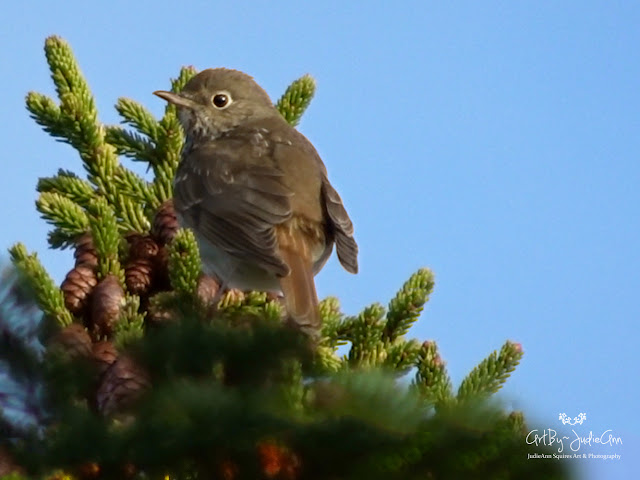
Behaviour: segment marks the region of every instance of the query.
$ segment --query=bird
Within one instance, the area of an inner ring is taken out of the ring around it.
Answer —
[[[289,320],[300,330],[313,337],[318,337],[321,326],[314,276],[325,266],[335,244],[338,258],[345,270],[354,274],[358,272],[358,246],[354,238],[354,227],[340,196],[330,182],[325,165],[311,142],[284,119],[262,87],[249,74],[227,68],[205,69],[188,81],[179,93],[157,90],[154,94],[177,107],[177,117],[184,131],[185,139],[173,184],[174,204],[179,224],[193,231],[199,247],[205,273],[217,277],[225,288],[282,293]]]

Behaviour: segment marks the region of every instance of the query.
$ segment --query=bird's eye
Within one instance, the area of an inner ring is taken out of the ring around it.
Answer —
[[[231,104],[231,96],[226,92],[220,92],[215,94],[212,98],[212,103],[215,107],[219,109],[223,109],[227,107]]]

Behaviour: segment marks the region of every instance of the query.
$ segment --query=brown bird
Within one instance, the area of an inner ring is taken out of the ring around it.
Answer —
[[[291,320],[303,331],[315,337],[321,326],[314,277],[326,263],[335,242],[339,261],[348,272],[357,273],[358,248],[353,236],[353,226],[340,197],[328,180],[326,168],[312,144],[285,120],[274,106],[266,92],[249,76],[239,71],[219,68],[203,71],[190,80],[180,93],[156,91],[156,95],[177,106],[179,119],[187,136],[174,182],[174,203],[180,224],[193,230],[198,241],[205,272],[217,276],[226,287],[245,290],[282,291]]]

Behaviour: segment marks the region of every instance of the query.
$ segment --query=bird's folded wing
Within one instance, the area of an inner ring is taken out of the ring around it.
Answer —
[[[353,225],[338,193],[332,186],[327,177],[323,178],[322,189],[323,197],[328,215],[332,223],[334,230],[337,254],[340,262],[347,271],[351,273],[357,273],[358,269],[358,264],[357,260],[358,252],[358,247],[353,236],[354,231]]]
[[[207,241],[233,256],[261,267],[279,276],[287,275],[290,269],[277,252],[277,242],[273,227],[291,217],[290,199],[291,193],[282,183],[282,173],[273,166],[250,165],[238,158],[238,151],[228,152],[219,147],[213,148],[201,148],[191,151],[179,166],[174,185],[175,206],[192,228]]]

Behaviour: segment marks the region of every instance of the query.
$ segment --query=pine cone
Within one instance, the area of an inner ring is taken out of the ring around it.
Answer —
[[[154,263],[150,259],[144,258],[138,258],[129,262],[125,268],[125,283],[130,293],[142,296],[146,294],[150,291],[152,284]]]
[[[108,341],[101,341],[93,344],[92,352],[93,360],[95,361],[99,375],[102,375],[117,359],[118,353],[112,342]]]
[[[153,221],[152,234],[156,240],[161,246],[169,243],[174,237],[179,227],[172,199],[169,199],[162,204],[157,210]]]
[[[52,348],[59,348],[73,358],[84,357],[90,357],[92,350],[92,344],[91,339],[85,328],[81,325],[77,323],[74,323],[64,328],[53,337],[50,346]]]
[[[214,301],[219,298],[220,285],[218,281],[214,278],[202,273],[198,281],[197,292],[198,297],[204,306],[208,307],[213,305]]]
[[[124,295],[125,293],[116,276],[112,275],[107,275],[94,289],[92,297],[91,308],[91,323],[98,336],[106,335],[110,336],[117,321],[120,313],[121,308],[124,304]]]
[[[94,269],[98,266],[98,259],[92,236],[90,233],[86,233],[77,238],[76,243],[76,249],[74,253],[75,263],[75,267],[82,265]]]
[[[89,303],[89,297],[97,282],[96,276],[92,267],[84,265],[79,265],[70,270],[61,285],[61,289],[64,295],[65,305],[72,314],[81,315]]]
[[[159,247],[155,240],[151,236],[138,233],[131,233],[126,236],[126,239],[129,244],[129,261],[133,261],[139,259],[152,259],[158,254]]]
[[[142,393],[150,387],[150,380],[146,372],[139,366],[134,361],[131,357],[125,356],[121,356],[105,372],[97,392],[96,397],[97,405],[100,412],[105,415],[110,415],[131,405],[134,401],[138,399]]]

